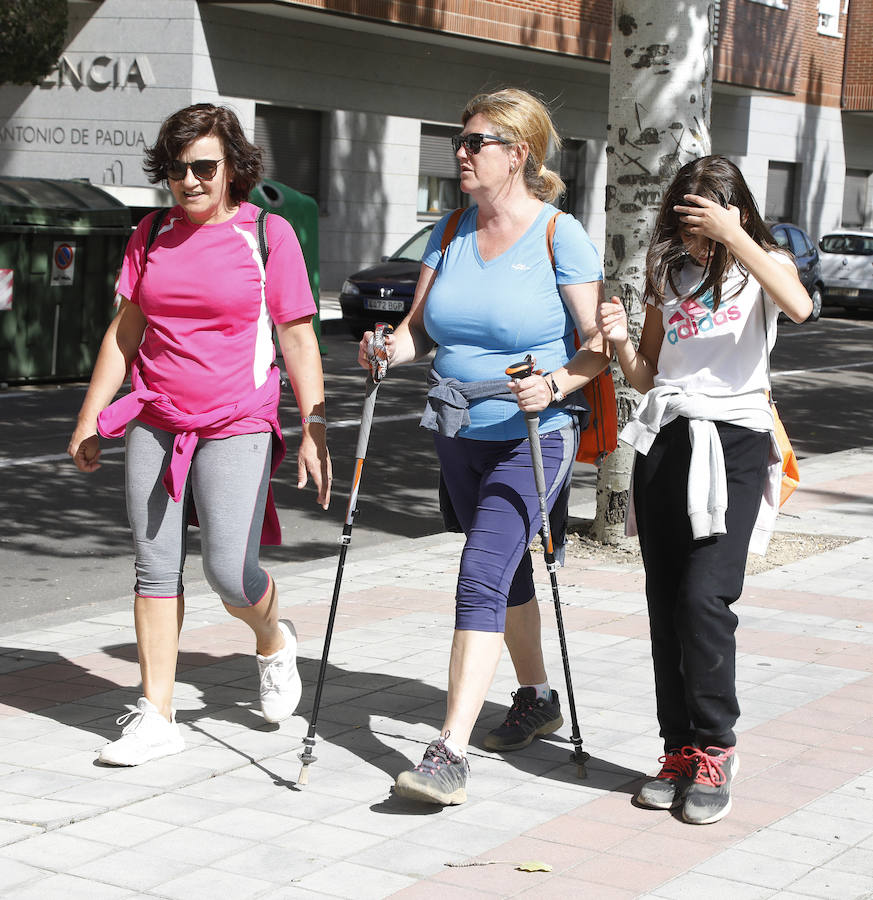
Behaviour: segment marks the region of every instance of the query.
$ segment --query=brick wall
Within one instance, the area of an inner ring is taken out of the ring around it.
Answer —
[[[567,54],[604,62],[608,60],[611,29],[611,0],[289,0],[289,4],[461,36],[541,50]]]
[[[779,93],[803,103],[839,107],[844,95],[847,109],[873,109],[873,58],[868,51],[873,44],[873,4],[853,0],[851,7],[851,48],[845,92],[842,83],[846,39],[818,34],[818,0],[787,0],[787,10],[750,0],[721,0],[719,35],[714,57],[714,79],[718,82]],[[428,30],[608,62],[610,52],[612,0],[286,0],[290,5]],[[847,15],[840,13],[840,29],[845,35]]]
[[[747,0],[721,0],[721,24],[715,56],[714,78],[721,82],[783,93],[800,102],[838,107],[840,103],[845,39],[818,34],[818,0],[789,0],[787,10]],[[840,15],[841,27],[845,24],[846,16]]]
[[[850,5],[849,22],[843,26],[847,37],[846,64],[843,100],[845,110],[873,112],[873,56],[870,51],[873,46],[873,4],[859,0],[854,0]],[[846,17],[840,17],[842,22]]]

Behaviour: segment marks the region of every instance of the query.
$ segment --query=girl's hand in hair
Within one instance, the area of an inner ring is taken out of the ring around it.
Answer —
[[[700,195],[685,194],[686,205],[677,205],[672,208],[679,216],[682,227],[689,235],[716,241],[729,246],[738,236],[744,232],[738,207],[732,206],[724,207],[714,201]]]
[[[598,305],[596,315],[596,324],[598,329],[607,341],[614,343],[624,343],[629,339],[627,314],[624,307],[618,296],[612,296],[608,302],[603,302]]]

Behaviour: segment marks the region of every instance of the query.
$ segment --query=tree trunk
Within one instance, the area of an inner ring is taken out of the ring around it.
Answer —
[[[712,75],[713,0],[678,0],[674,4],[656,0],[614,0],[608,120],[606,209],[607,223],[604,261],[606,297],[619,296],[627,309],[632,340],[637,344],[644,316],[643,294],[646,252],[663,192],[679,168],[688,161],[710,153],[710,110]],[[597,510],[592,533],[595,538],[608,544],[625,541],[623,524],[628,503],[633,450],[621,443],[601,466],[597,482]],[[619,429],[625,424],[639,398],[614,363]]]

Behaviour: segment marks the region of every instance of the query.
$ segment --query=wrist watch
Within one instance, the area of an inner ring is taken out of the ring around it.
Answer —
[[[553,373],[549,373],[548,380],[553,396],[553,402],[559,402],[565,399],[565,395],[557,386]]]
[[[312,414],[307,416],[303,416],[301,421],[303,425],[310,424],[318,424],[322,425],[326,427],[327,423],[326,418],[320,415]]]

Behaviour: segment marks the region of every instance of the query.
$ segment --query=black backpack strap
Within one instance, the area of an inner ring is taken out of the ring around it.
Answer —
[[[145,248],[145,259],[147,259],[150,249],[157,237],[161,227],[169,211],[165,206],[157,210],[152,220]]]
[[[266,209],[260,209],[257,218],[257,225],[259,248],[262,261],[265,271],[269,253],[269,249],[266,230],[266,219],[269,214]]]

